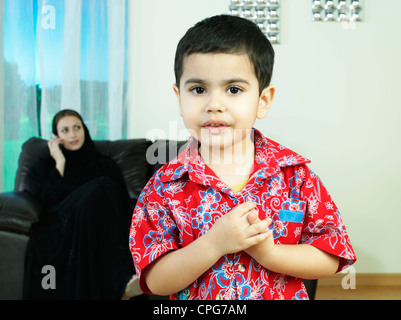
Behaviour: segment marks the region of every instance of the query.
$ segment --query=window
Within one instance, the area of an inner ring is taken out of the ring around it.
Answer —
[[[126,120],[126,105],[125,101],[127,84],[126,51],[127,20],[126,15],[126,0],[4,0],[3,32],[4,70],[4,123],[3,158],[4,162],[3,191],[13,191],[15,176],[22,144],[33,135],[47,139],[51,138],[51,122],[54,114],[61,109],[68,108],[75,109],[81,113],[91,133],[93,139],[117,139],[126,138],[127,127]]]

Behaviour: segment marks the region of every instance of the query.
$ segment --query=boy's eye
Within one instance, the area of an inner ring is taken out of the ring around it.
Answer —
[[[201,94],[205,93],[205,89],[202,87],[197,86],[197,87],[190,88],[192,89],[190,91],[196,94]]]
[[[243,91],[238,87],[232,86],[234,87],[231,87],[227,90],[229,93],[234,95],[239,93]]]

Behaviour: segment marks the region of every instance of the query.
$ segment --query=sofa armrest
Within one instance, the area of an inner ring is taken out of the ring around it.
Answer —
[[[39,221],[42,210],[41,206],[30,194],[23,192],[7,192],[5,193],[0,193],[0,230],[9,231],[28,235],[33,224]]]

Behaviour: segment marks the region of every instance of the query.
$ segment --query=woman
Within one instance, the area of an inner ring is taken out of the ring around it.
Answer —
[[[33,196],[43,204],[44,213],[34,230],[27,247],[24,286],[24,299],[128,299],[140,293],[134,273],[134,267],[128,246],[129,226],[133,208],[120,171],[112,160],[99,154],[79,113],[67,109],[61,111],[54,116],[52,129],[55,136],[48,142],[50,155],[36,164],[31,172],[32,178],[35,182]],[[47,273],[42,273],[43,266],[53,266],[55,271],[55,288],[41,285]]]

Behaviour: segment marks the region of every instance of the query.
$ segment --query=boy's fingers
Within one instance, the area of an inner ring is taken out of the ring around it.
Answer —
[[[272,219],[268,218],[265,219],[251,225],[250,227],[252,231],[252,233],[256,234],[269,232],[270,231],[269,227],[270,223],[271,225]]]
[[[246,202],[236,207],[236,211],[237,209],[240,216],[241,217],[247,214],[252,210],[255,209],[256,205],[254,202]]]
[[[265,240],[269,237],[272,236],[272,231],[270,230],[267,231],[263,233],[260,233],[256,235],[258,242],[264,241]]]
[[[254,210],[249,213],[247,217],[248,221],[251,225],[255,223],[260,221],[259,216],[258,218],[258,213]]]

